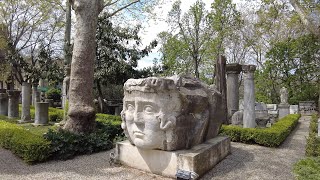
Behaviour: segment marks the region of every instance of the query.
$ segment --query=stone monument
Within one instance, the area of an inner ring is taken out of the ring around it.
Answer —
[[[240,64],[227,64],[226,68],[227,78],[227,99],[228,115],[229,120],[235,112],[239,111],[239,75],[242,69]]]
[[[15,90],[8,90],[7,92],[9,97],[8,108],[8,117],[11,118],[18,118],[19,116],[19,99],[21,91]]]
[[[284,87],[283,86],[280,90],[280,99],[281,101],[279,105],[278,104],[279,115],[279,119],[280,119],[286,116],[290,113],[290,105],[288,103],[288,92],[286,88]]]
[[[0,89],[0,115],[8,116],[8,95],[5,89]]]
[[[223,112],[224,110],[225,117],[221,117],[222,119],[223,124],[229,124],[228,117],[227,98],[227,91],[226,72],[226,59],[225,57],[220,55],[217,60],[215,66],[215,83],[217,91],[221,93],[222,97],[222,102],[221,104]]]
[[[30,83],[26,82],[23,82],[22,85],[22,106],[21,121],[20,119],[19,123],[23,123],[30,122],[31,120],[30,110],[31,100],[31,87]]]
[[[49,121],[48,108],[49,110],[49,103],[47,102],[37,102],[35,108],[35,120],[34,125],[47,125]]]
[[[256,70],[256,66],[254,65],[242,65],[242,69],[244,73],[244,103],[243,101],[244,106],[243,119],[243,127],[246,128],[254,128],[256,127],[256,123],[255,118],[256,120],[255,113],[255,96],[254,77],[254,71]]]
[[[193,173],[201,176],[226,156],[230,153],[230,139],[226,137],[217,137],[222,122],[220,118],[224,116],[221,105],[222,97],[221,93],[214,89],[210,89],[208,86],[193,78],[174,76],[175,77],[157,78],[153,77],[144,79],[129,79],[124,85],[124,93],[123,110],[121,113],[122,122],[121,126],[129,140],[117,143],[116,150],[116,158],[120,163],[157,174],[172,177],[176,177],[177,172],[183,171]]]

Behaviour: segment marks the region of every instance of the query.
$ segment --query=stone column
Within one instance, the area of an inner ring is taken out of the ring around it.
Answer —
[[[8,95],[5,89],[0,89],[0,115],[8,116]]]
[[[9,97],[8,108],[8,117],[11,118],[15,118],[19,117],[19,99],[21,91],[17,90],[8,90],[7,92]]]
[[[244,73],[244,103],[243,122],[243,127],[246,128],[254,128],[256,127],[255,116],[255,96],[254,77],[254,71],[256,70],[256,66],[254,65],[244,65],[243,64],[242,69]]]
[[[65,109],[67,105],[69,92],[70,80],[70,67],[68,66],[66,66],[65,69],[66,76],[63,81],[62,94],[62,108]]]
[[[40,102],[40,92],[39,94],[38,90],[37,86],[38,88],[38,83],[33,83],[32,86],[32,104],[34,107],[36,102]]]
[[[38,125],[44,125],[48,124],[49,120],[48,110],[49,106],[49,103],[47,102],[37,102],[35,108],[35,123],[33,124]]]
[[[30,103],[31,97],[30,99],[31,93],[31,87],[30,83],[26,82],[23,82],[22,85],[22,105],[21,120],[19,121],[20,123],[29,122],[31,121],[30,108],[30,107],[31,101]]]
[[[221,121],[225,124],[229,124],[228,120],[227,101],[227,94],[226,75],[226,58],[223,56],[219,55],[219,56],[216,62],[215,69],[215,84],[217,88],[217,90],[221,93],[222,97],[222,101],[221,105],[223,113],[221,117],[222,118]]]
[[[229,121],[235,112],[239,111],[239,75],[242,69],[241,65],[236,63],[232,64],[227,64],[226,68],[227,78],[227,101],[228,115]]]

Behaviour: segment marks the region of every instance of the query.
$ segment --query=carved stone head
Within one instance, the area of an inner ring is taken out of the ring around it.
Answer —
[[[122,122],[122,127],[131,143],[140,148],[147,149],[174,150],[191,148],[193,146],[201,143],[207,139],[217,135],[221,122],[219,121],[213,122],[214,111],[209,110],[215,107],[211,104],[216,101],[222,96],[213,96],[213,94],[217,95],[218,91],[213,93],[209,88],[198,81],[194,79],[190,78],[173,77],[167,78],[158,78],[153,77],[144,79],[129,79],[124,86],[124,95],[123,111],[121,112]],[[216,128],[209,129],[210,126]]]

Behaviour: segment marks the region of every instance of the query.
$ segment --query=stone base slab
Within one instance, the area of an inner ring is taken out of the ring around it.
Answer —
[[[193,174],[195,179],[198,175],[200,177],[213,168],[214,166],[228,155],[230,154],[230,138],[226,137],[218,136],[192,148],[188,150],[170,151],[150,150],[140,149],[135,146],[131,145],[129,141],[124,141],[116,143],[115,155],[116,160],[121,164],[156,174],[169,177],[175,178],[178,170],[181,170]]]
[[[288,104],[279,104],[278,106],[279,114],[278,118],[280,119],[290,114],[290,105]]]
[[[28,123],[32,123],[34,121],[32,120],[28,121],[24,120],[18,120],[18,123],[21,124]]]

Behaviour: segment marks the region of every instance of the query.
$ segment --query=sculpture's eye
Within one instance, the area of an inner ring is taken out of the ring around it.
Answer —
[[[135,107],[134,109],[134,105],[130,104],[127,104],[127,110],[130,111],[134,111]]]
[[[151,105],[147,105],[145,106],[144,107],[144,112],[149,113],[154,113],[154,109]]]

